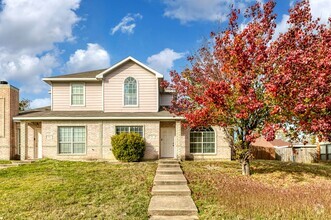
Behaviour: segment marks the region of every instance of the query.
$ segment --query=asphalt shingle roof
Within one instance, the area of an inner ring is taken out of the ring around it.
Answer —
[[[17,116],[15,117],[22,118],[34,118],[34,117],[38,118],[42,117],[44,118],[61,117],[70,119],[71,118],[83,117],[94,118],[104,117],[125,118],[130,118],[135,117],[144,118],[144,117],[148,118],[155,117],[155,118],[162,117],[174,117],[175,119],[175,115],[174,115],[169,112],[164,110],[157,112],[114,112],[92,111],[51,111],[49,105],[48,107],[22,112]]]
[[[99,70],[95,70],[83,72],[75,73],[71,74],[61,75],[49,77],[47,78],[94,78],[100,73],[106,70],[107,69],[101,69]]]

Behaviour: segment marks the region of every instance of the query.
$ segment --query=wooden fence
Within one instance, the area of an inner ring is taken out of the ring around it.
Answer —
[[[304,145],[297,146],[299,145],[291,147],[285,148],[281,148],[275,149],[276,155],[276,159],[278,160],[285,161],[289,161],[301,163],[311,163],[317,160],[317,149],[316,145],[308,145],[310,146]]]
[[[251,150],[253,155],[255,159],[274,160],[286,161],[289,162],[289,161],[301,163],[310,163],[315,161],[318,159],[317,155],[317,146],[315,145],[296,145],[292,147],[281,148],[265,147],[252,146]]]

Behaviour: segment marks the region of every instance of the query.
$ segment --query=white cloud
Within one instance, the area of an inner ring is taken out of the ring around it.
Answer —
[[[36,54],[43,52],[45,50],[49,50],[54,47],[54,43],[72,39],[72,27],[79,21],[79,17],[75,14],[74,10],[78,9],[80,0],[45,0],[41,1],[21,0],[3,0],[1,5],[3,8],[0,14],[0,47],[5,47],[8,52]]]
[[[48,86],[40,80],[42,77],[51,75],[53,68],[58,67],[58,52],[54,44],[72,40],[74,37],[72,33],[73,26],[81,19],[74,13],[79,6],[81,0],[45,0],[41,1],[21,0],[2,0],[0,4],[0,78],[13,81],[18,84],[21,84],[21,92],[26,93],[41,93]]]
[[[51,101],[50,98],[41,98],[39,99],[35,99],[31,101],[30,106],[31,109],[42,107],[50,106]]]
[[[330,0],[311,0],[310,3],[312,14],[314,18],[320,17],[321,18],[321,22],[325,24],[328,22],[328,18],[331,17],[331,5]]]
[[[110,34],[113,35],[118,31],[120,31],[123,33],[132,34],[134,31],[135,26],[136,28],[136,23],[135,23],[137,19],[142,19],[142,15],[138,13],[131,15],[130,13],[123,17],[122,20],[116,26],[111,29]]]
[[[229,19],[227,17],[230,12],[232,4],[237,8],[244,9],[251,3],[256,1],[252,0],[242,0],[238,1],[232,0],[162,0],[166,6],[164,16],[180,20],[180,22],[184,24],[188,22],[201,20],[204,21],[218,21],[223,22]],[[259,2],[263,2],[263,0],[259,0]]]
[[[45,83],[41,81],[41,78],[47,76],[51,75],[52,69],[58,66],[57,55],[55,54],[48,53],[40,57],[31,55],[17,55],[9,54],[5,52],[0,52],[0,73],[2,79],[16,81],[21,82],[22,86],[20,91],[27,93],[32,93],[36,94],[40,92],[48,86]]]
[[[273,39],[276,39],[281,33],[285,33],[289,27],[289,24],[287,22],[289,18],[289,15],[285,14],[283,14],[282,17],[281,21],[278,23],[277,24],[275,31],[275,33],[273,37]]]
[[[164,74],[172,68],[173,68],[174,64],[174,60],[175,61],[184,57],[185,55],[185,53],[180,53],[176,52],[172,49],[167,48],[156,54],[155,54],[147,58],[147,64],[152,68],[163,74]]]
[[[66,64],[66,71],[71,73],[85,71],[96,69],[106,68],[110,66],[110,56],[106,50],[99,45],[98,44],[88,43],[87,45],[87,49],[85,50],[81,49],[77,50],[76,51],[75,53],[71,55],[69,60]]]
[[[328,18],[331,17],[331,7],[330,0],[312,0],[314,1],[310,1],[311,12],[313,16],[314,19],[319,18],[321,19],[320,22],[325,24],[328,22]],[[278,23],[277,22],[277,27],[276,27],[274,39],[281,33],[284,33],[289,28],[289,24],[287,22],[289,18],[289,15],[287,14],[283,14],[282,17],[281,21]],[[293,1],[290,2],[290,7],[293,7],[295,2]]]

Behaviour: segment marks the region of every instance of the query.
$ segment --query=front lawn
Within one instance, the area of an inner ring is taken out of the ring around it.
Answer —
[[[241,168],[238,162],[233,161],[229,162],[217,162],[209,161],[199,162],[187,161],[182,163],[182,167],[185,175],[189,182],[189,186],[192,191],[192,196],[198,208],[200,219],[329,219],[331,215],[331,164],[322,163],[316,164],[299,164],[276,161],[261,161],[252,162],[253,173],[249,178],[241,175]]]
[[[27,165],[0,170],[0,219],[90,219],[94,218],[99,219],[147,219],[147,211],[151,195],[150,194],[157,163],[132,163],[114,164],[103,162],[74,162],[50,160],[44,160]]]

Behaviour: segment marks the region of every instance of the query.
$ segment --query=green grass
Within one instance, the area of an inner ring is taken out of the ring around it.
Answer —
[[[114,164],[103,162],[74,162],[50,160],[43,160],[27,165],[0,170],[0,219],[114,219],[147,219],[147,211],[151,195],[150,192],[157,164],[155,163],[128,163]]]
[[[211,161],[197,162],[187,161],[182,163],[184,174],[189,182],[189,186],[192,191],[192,196],[198,208],[200,219],[330,219],[331,213],[331,163],[305,164],[299,164],[276,161],[254,161],[251,166],[253,171],[252,175],[248,177],[242,176],[239,163],[234,161],[228,162],[219,162]]]
[[[10,164],[13,163],[9,160],[0,160],[0,164]]]

